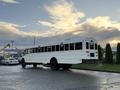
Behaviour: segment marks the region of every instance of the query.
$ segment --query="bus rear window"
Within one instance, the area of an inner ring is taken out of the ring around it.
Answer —
[[[77,42],[79,43],[75,43],[75,50],[79,50],[82,49],[82,42]]]
[[[94,44],[90,44],[90,49],[94,49]]]

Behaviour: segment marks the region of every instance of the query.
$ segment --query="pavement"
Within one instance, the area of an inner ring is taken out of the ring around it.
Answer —
[[[120,75],[119,73],[115,73],[99,72],[95,71],[81,70],[71,69],[68,71],[62,71],[64,70],[56,71],[52,71],[48,68],[42,66],[38,66],[38,68],[32,68],[32,66],[27,66],[27,68],[26,69],[22,69],[20,65],[16,65],[18,66],[0,66],[0,90],[120,90]]]

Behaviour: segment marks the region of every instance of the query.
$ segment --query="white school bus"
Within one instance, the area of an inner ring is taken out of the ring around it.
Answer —
[[[98,49],[97,41],[93,38],[84,38],[78,37],[80,38],[72,38],[63,40],[62,42],[49,44],[46,45],[46,44],[41,45],[37,47],[26,48],[24,51],[24,55],[21,61],[21,64],[23,68],[25,68],[27,64],[28,65],[32,64],[35,68],[38,64],[48,65],[50,66],[52,70],[59,70],[59,68],[68,69],[70,68],[72,64],[78,64],[84,62],[97,61],[98,59],[98,52],[97,47]]]

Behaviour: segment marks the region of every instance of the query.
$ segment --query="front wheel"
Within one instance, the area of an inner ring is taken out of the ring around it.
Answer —
[[[59,66],[56,60],[54,60],[50,62],[50,64],[51,70],[55,71],[59,70]]]
[[[22,68],[25,68],[26,66],[26,64],[24,58],[22,58],[21,63]]]

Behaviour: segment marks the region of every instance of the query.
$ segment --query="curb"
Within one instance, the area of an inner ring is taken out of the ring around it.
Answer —
[[[71,69],[84,70],[95,71],[102,72],[115,73],[120,73],[120,72],[114,71],[101,70],[95,70],[82,68],[71,68]]]

